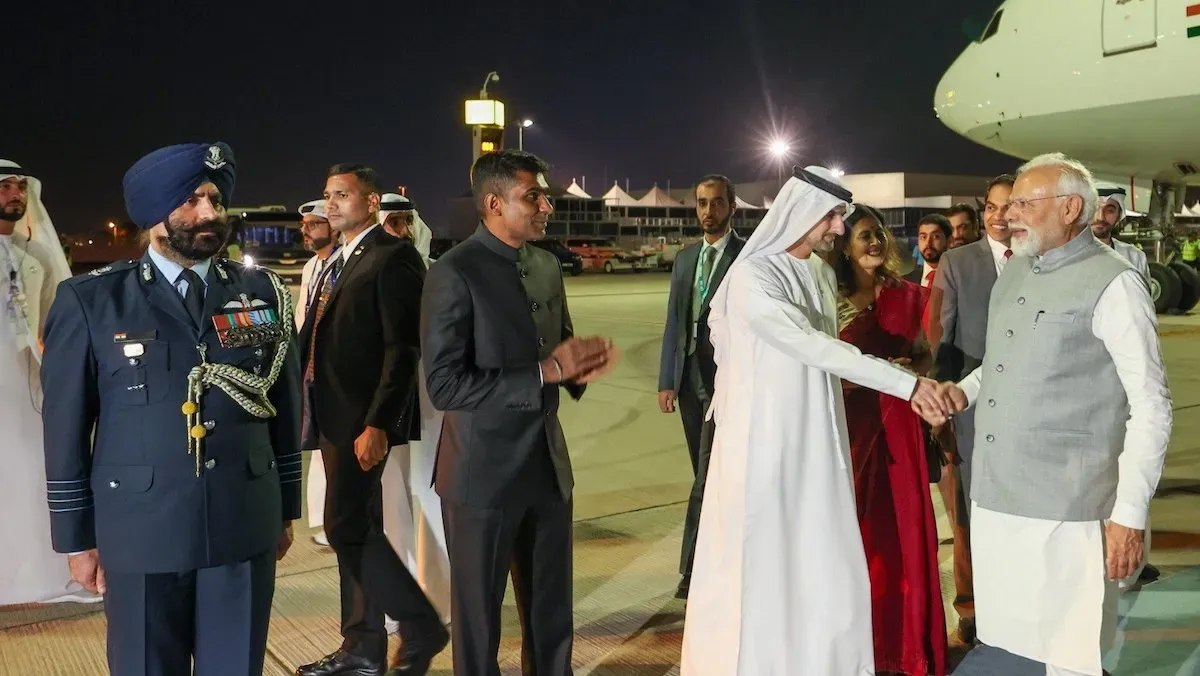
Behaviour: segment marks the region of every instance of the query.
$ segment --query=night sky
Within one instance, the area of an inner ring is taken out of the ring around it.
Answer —
[[[6,94],[0,101],[4,137],[0,156],[17,161],[43,178],[45,201],[60,231],[82,231],[124,216],[120,178],[138,157],[158,147],[179,142],[222,140],[232,144],[238,164],[237,205],[297,204],[320,196],[327,166],[347,160],[374,165],[389,190],[403,182],[435,232],[448,213],[446,199],[467,191],[471,136],[462,119],[462,100],[474,97],[489,70],[502,74],[488,91],[506,103],[509,121],[528,115],[537,121],[525,134],[525,147],[552,162],[554,179],[564,185],[578,176],[596,196],[615,180],[637,187],[686,185],[705,172],[721,172],[740,182],[775,176],[763,148],[774,127],[793,139],[793,162],[835,164],[852,173],[902,170],[990,175],[1014,168],[1016,161],[967,142],[941,125],[932,113],[933,90],[941,74],[1000,3],[996,0],[852,1],[762,0],[618,2],[470,3],[406,0],[325,3],[308,9],[300,3],[177,3],[126,0],[112,3],[21,3],[5,10]],[[516,147],[516,129],[510,125],[507,144]]]

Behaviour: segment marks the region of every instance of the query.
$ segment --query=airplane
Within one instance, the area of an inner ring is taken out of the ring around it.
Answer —
[[[995,11],[978,39],[966,47],[944,74],[934,94],[934,112],[949,129],[981,145],[1025,160],[1045,152],[1059,151],[1084,163],[1099,177],[1129,185],[1138,211],[1146,211],[1160,234],[1151,252],[1151,288],[1159,312],[1190,309],[1200,298],[1200,280],[1194,270],[1172,258],[1178,254],[1172,239],[1175,213],[1184,209],[1183,198],[1187,185],[1200,185],[1200,0],[1007,0]],[[1136,202],[1148,192],[1149,204]],[[1138,188],[1148,183],[1150,191]]]

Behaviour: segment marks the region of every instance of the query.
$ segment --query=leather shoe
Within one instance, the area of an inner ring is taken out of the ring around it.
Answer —
[[[432,660],[448,645],[450,636],[444,627],[439,626],[434,634],[418,640],[408,640],[404,641],[397,655],[391,662],[391,667],[387,672],[386,676],[425,676],[429,670]]]
[[[675,598],[687,600],[690,587],[690,574],[682,576],[682,577],[675,594]]]
[[[385,676],[385,665],[367,658],[355,655],[340,649],[314,663],[298,667],[295,676]]]
[[[976,643],[976,625],[975,618],[961,618],[958,625],[957,631],[958,639],[965,645],[972,645]]]

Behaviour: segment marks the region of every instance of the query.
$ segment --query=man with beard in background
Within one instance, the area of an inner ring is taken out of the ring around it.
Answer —
[[[231,230],[224,211],[235,184],[235,161],[227,144],[170,145],[141,158],[124,176],[124,197],[129,216],[143,232],[149,248],[140,260],[123,261],[62,283],[46,320],[43,370],[45,457],[52,543],[56,551],[68,554],[72,577],[90,591],[104,594],[109,670],[127,676],[195,674],[252,674],[262,673],[277,562],[292,543],[291,521],[300,516],[301,483],[299,367],[289,291],[275,273],[214,258],[223,248]]]
[[[703,234],[703,239],[682,249],[678,254],[674,265],[661,353],[659,384],[659,405],[662,413],[675,413],[677,402],[695,478],[690,496],[684,531],[680,567],[681,580],[676,593],[677,598],[687,598],[711,444],[711,433],[706,433],[704,416],[712,396],[715,368],[707,321],[708,303],[731,264],[741,251],[744,241],[729,227],[736,207],[733,183],[723,175],[703,176],[696,185],[696,212]]]
[[[302,239],[304,248],[314,254],[302,270],[300,288],[295,315],[295,322],[298,332],[303,326],[305,317],[318,296],[317,285],[329,266],[333,264],[334,256],[339,250],[339,238],[332,230],[327,217],[324,200],[314,200],[300,206]],[[320,452],[311,454],[306,492],[308,506],[308,524],[310,528],[322,528],[324,524],[324,509],[326,490],[326,475]],[[328,548],[329,542],[326,533],[322,530],[312,535],[313,542]]]

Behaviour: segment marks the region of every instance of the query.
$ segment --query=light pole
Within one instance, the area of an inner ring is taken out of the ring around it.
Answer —
[[[522,120],[518,126],[519,150],[523,150],[523,134],[525,129],[534,125],[534,120],[527,118]]]
[[[488,84],[491,82],[498,82],[500,79],[498,72],[493,71],[488,73],[480,90],[480,99],[488,99],[487,90]]]
[[[782,187],[782,170],[790,152],[790,144],[786,141],[782,139],[775,139],[770,144],[768,148],[769,153],[774,157],[777,165],[777,178],[780,190]]]

